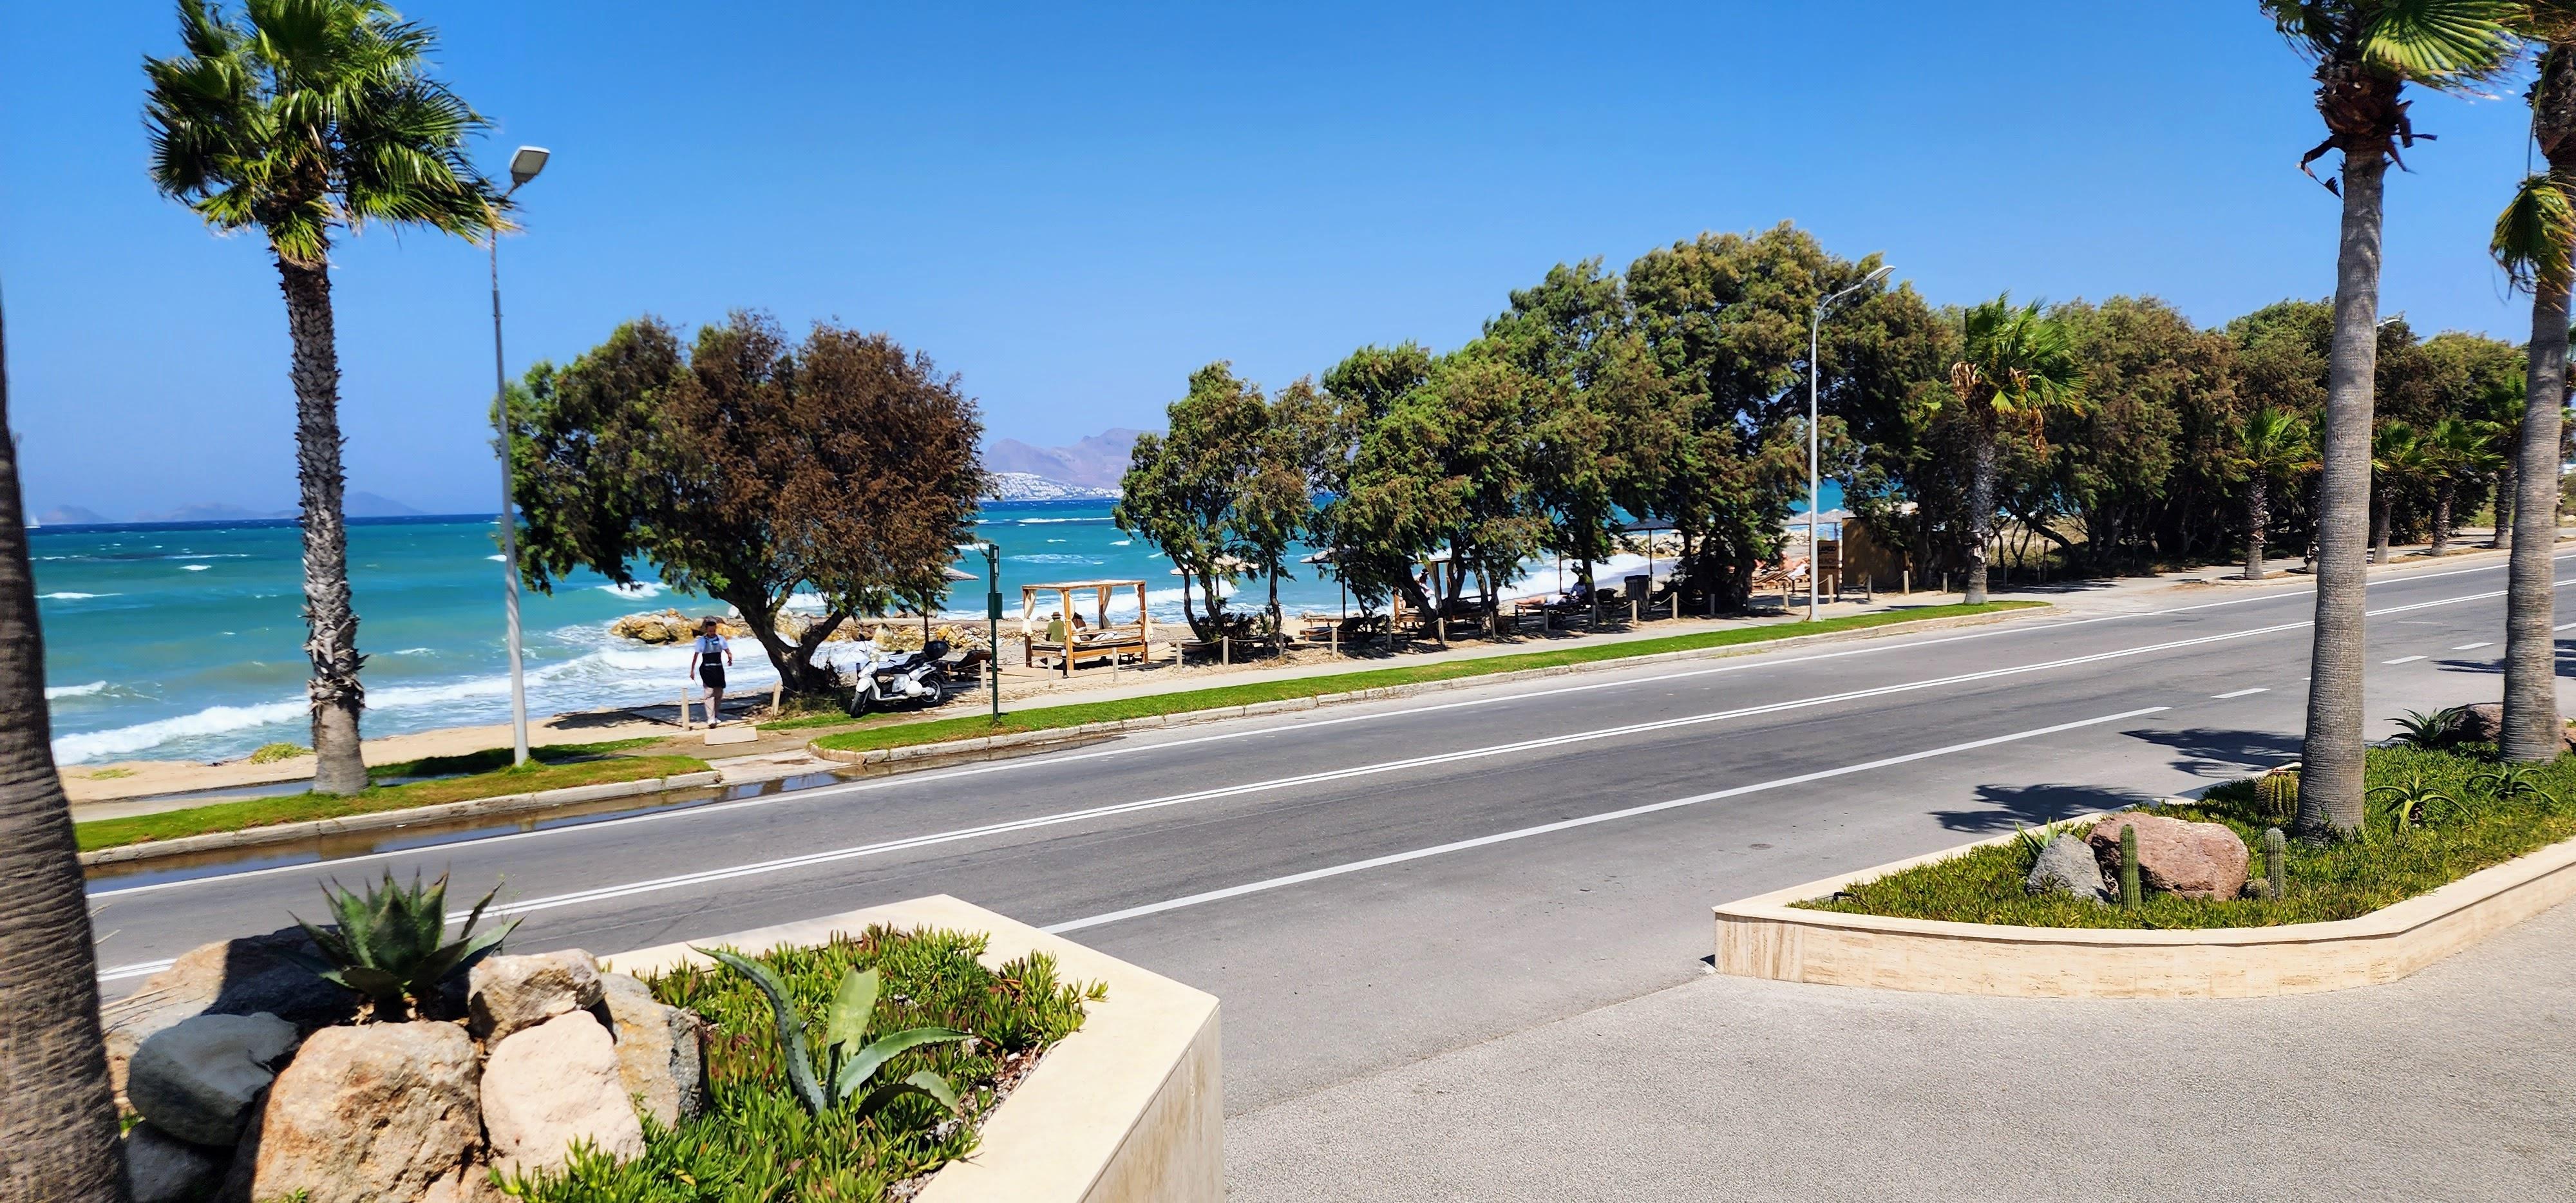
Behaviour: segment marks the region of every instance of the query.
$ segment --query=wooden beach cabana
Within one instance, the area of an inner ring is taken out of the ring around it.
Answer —
[[[1114,666],[1128,655],[1141,663],[1146,657],[1151,631],[1150,616],[1146,608],[1146,582],[1142,580],[1096,580],[1023,585],[1020,622],[1025,667],[1034,667],[1041,658],[1051,658],[1065,676],[1070,677],[1075,666],[1083,660],[1107,660]],[[1134,589],[1138,607],[1137,621],[1132,624],[1112,624],[1107,616],[1113,596],[1123,589]],[[1038,595],[1051,592],[1058,598],[1054,620],[1033,630],[1032,619]],[[1075,594],[1092,594],[1094,624],[1087,628],[1078,625]]]

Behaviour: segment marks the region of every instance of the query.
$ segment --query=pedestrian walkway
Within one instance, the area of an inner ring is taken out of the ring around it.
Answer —
[[[2564,1200],[2576,1175],[2576,1024],[2576,906],[2561,907],[2391,986],[2287,998],[2219,1001],[2033,1000],[1914,994],[1716,976],[1334,1086],[1228,1120],[1229,1196],[1235,1200],[2151,1200]]]

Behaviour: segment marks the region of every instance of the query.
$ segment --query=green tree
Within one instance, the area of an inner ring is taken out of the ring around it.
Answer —
[[[2082,369],[2066,326],[2045,313],[2037,302],[2015,307],[2006,295],[1971,307],[1962,314],[1958,358],[1950,367],[1948,396],[1933,394],[1933,401],[1962,432],[1968,458],[1966,603],[1986,603],[1988,546],[1995,528],[1998,443],[2008,425],[2028,426],[2053,409],[2081,407],[2084,395]]]
[[[1459,607],[1467,579],[1507,583],[1545,545],[1549,526],[1531,491],[1530,438],[1544,386],[1511,363],[1491,342],[1480,341],[1433,361],[1424,381],[1395,398],[1382,417],[1367,427],[1352,465],[1347,493],[1338,501],[1338,532],[1350,558],[1343,566],[1354,592],[1374,601],[1397,593],[1424,613],[1445,614]],[[1413,566],[1443,552],[1450,558],[1449,588],[1435,597],[1413,573]],[[1478,604],[1490,606],[1494,598],[1486,592]]]
[[[1138,437],[1111,516],[1120,529],[1160,550],[1182,572],[1184,617],[1199,640],[1217,639],[1225,625],[1224,592],[1242,575],[1237,565],[1255,551],[1245,543],[1238,503],[1261,462],[1261,443],[1268,425],[1268,406],[1257,386],[1235,378],[1228,363],[1219,360],[1192,373],[1186,395],[1167,408],[1167,432]],[[1203,620],[1195,609],[1194,594],[1204,594],[1208,613]]]
[[[2329,152],[2341,152],[2340,180],[2327,185],[2341,196],[2342,211],[2319,498],[2319,544],[2310,694],[2304,739],[2298,827],[2312,838],[2358,831],[2365,815],[2362,778],[2365,575],[2380,256],[2384,176],[2388,162],[2413,140],[2404,91],[2409,83],[2437,89],[2473,87],[2500,67],[2509,51],[2503,23],[2512,10],[2507,0],[2261,0],[2261,8],[2295,49],[2315,63],[2316,105],[2328,133],[2302,160],[2302,169]]]
[[[723,325],[705,327],[685,352],[672,328],[650,317],[629,323],[568,366],[539,363],[527,374],[527,397],[512,413],[513,493],[526,522],[524,567],[531,587],[541,590],[580,566],[627,584],[641,561],[671,587],[721,600],[738,611],[792,695],[823,695],[835,682],[812,655],[844,621],[898,604],[927,611],[947,594],[945,567],[971,530],[983,481],[976,405],[924,355],[909,352],[885,337],[819,323],[795,345],[765,316],[737,312]],[[819,619],[782,632],[779,615],[798,592],[819,595],[825,610]]]
[[[2373,489],[2371,564],[2387,564],[2398,497],[2430,479],[2435,471],[2435,453],[2415,427],[2404,421],[2383,422],[2373,435],[2370,466]]]
[[[2313,433],[2306,420],[2268,405],[2253,412],[2239,427],[2225,467],[2244,484],[2245,498],[2246,579],[2262,579],[2265,544],[2271,515],[2270,500],[2275,490],[2316,469]]]
[[[6,1016],[0,1059],[0,1196],[78,1203],[119,1203],[126,1198],[117,1113],[110,1089],[100,1020],[95,943],[70,810],[52,755],[44,686],[44,653],[26,535],[15,439],[0,440],[0,697],[8,698],[8,720],[0,723],[0,883],[6,883],[0,914],[0,1016]],[[0,361],[0,429],[8,429],[7,374]]]
[[[1416,551],[1429,552],[1393,540],[1388,526],[1393,520],[1386,510],[1356,504],[1351,494],[1369,436],[1404,396],[1428,383],[1434,359],[1424,347],[1410,341],[1391,347],[1366,346],[1356,350],[1323,375],[1321,399],[1327,427],[1318,436],[1318,488],[1329,496],[1317,515],[1315,537],[1333,548],[1332,571],[1368,614],[1412,584]],[[1382,490],[1389,483],[1375,466],[1376,487]]]
[[[2514,761],[2552,761],[2562,748],[2554,624],[2554,552],[2561,487],[2563,404],[2567,394],[2571,261],[2576,259],[2576,5],[2559,0],[2527,0],[2518,18],[2517,33],[2540,46],[2537,77],[2529,92],[2532,136],[2550,168],[2525,180],[2496,226],[2492,248],[2515,282],[2533,295],[2525,403],[2512,463],[2513,531],[2508,587],[2506,656],[2500,755]],[[2504,503],[2500,494],[2498,527],[2502,532]]]
[[[2241,421],[2233,344],[2221,333],[2197,328],[2175,308],[2153,297],[2113,297],[2096,306],[2077,302],[2052,307],[2050,315],[2068,328],[2084,377],[2085,406],[2056,408],[2042,415],[2039,425],[2057,495],[2082,521],[2085,558],[2104,568],[2132,562],[2196,561],[2239,535],[2238,481],[2225,468]],[[2028,489],[2005,488],[2006,509],[2051,537],[2073,559],[2079,549],[2037,515],[2018,508]]]
[[[2489,423],[2473,418],[2443,417],[2424,433],[2431,487],[2434,498],[2428,554],[2438,557],[2447,553],[2459,490],[2465,485],[2474,486],[2492,477],[2501,462],[2493,449],[2495,435]]]
[[[280,275],[292,345],[290,378],[295,396],[305,600],[317,793],[352,793],[369,784],[359,745],[363,687],[348,573],[335,337],[328,259],[335,233],[375,223],[423,227],[475,240],[502,228],[505,200],[465,157],[465,142],[488,124],[426,69],[436,37],[427,27],[401,21],[381,0],[249,0],[238,18],[206,0],[179,0],[183,55],[145,60],[154,183],[218,231],[261,230]]]
[[[1278,592],[1280,579],[1295,579],[1286,567],[1287,555],[1297,540],[1323,530],[1315,500],[1320,478],[1332,473],[1331,450],[1337,426],[1330,402],[1309,379],[1299,379],[1283,389],[1267,405],[1261,430],[1254,439],[1253,459],[1230,518],[1236,534],[1269,585],[1266,611],[1272,631],[1284,627]]]

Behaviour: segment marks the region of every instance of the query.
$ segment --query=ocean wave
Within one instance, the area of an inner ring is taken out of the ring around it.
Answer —
[[[107,681],[101,680],[81,685],[67,686],[48,686],[44,691],[45,698],[49,701],[61,698],[89,696],[104,692],[108,687]]]
[[[506,562],[503,555],[497,553],[484,557],[488,560],[494,562]]]
[[[635,582],[628,584],[605,584],[593,587],[601,591],[633,599],[651,599],[662,595],[667,591],[662,584],[650,582]]]
[[[209,570],[212,565],[191,563],[182,565],[182,570],[194,572],[199,572]]]
[[[387,654],[399,656],[427,656],[436,654],[435,649],[424,647],[416,647],[398,650]]]
[[[43,600],[85,600],[103,597],[121,596],[121,593],[98,593],[62,591],[37,595]]]
[[[58,737],[52,742],[57,763],[79,764],[119,755],[148,751],[170,742],[195,737],[221,736],[302,719],[309,714],[309,702],[299,699],[245,706],[219,705],[188,714],[123,727]]]
[[[1123,539],[1114,541],[1107,545],[1118,547],[1130,546],[1132,543],[1132,539]]]
[[[1103,565],[1107,561],[1094,557],[1069,553],[1031,553],[1005,556],[1005,561],[1032,564],[1063,565]]]
[[[1027,518],[1018,520],[1017,525],[1078,524],[1110,524],[1113,520],[1105,516],[1095,517],[1044,518]]]

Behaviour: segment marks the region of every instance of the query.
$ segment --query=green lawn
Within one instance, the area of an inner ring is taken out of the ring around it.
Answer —
[[[1848,913],[2038,927],[2155,928],[2255,927],[2354,918],[2576,835],[2576,755],[2536,769],[2533,779],[2547,794],[2498,799],[2491,785],[2470,779],[2493,768],[2482,746],[2452,750],[2374,749],[2367,754],[2366,780],[2373,788],[2419,780],[2466,805],[2466,814],[2442,813],[2431,823],[2399,833],[2376,807],[2365,839],[2314,847],[2291,839],[2285,860],[2287,887],[2285,898],[2202,901],[2151,893],[2136,912],[2064,896],[2028,896],[2022,886],[2037,849],[2021,841],[1983,847],[1961,856],[1899,872],[1825,900],[1800,901],[1799,907]],[[2197,806],[2158,809],[2160,815],[2225,823],[2247,841],[2253,876],[2262,875],[2263,830],[2285,820],[2264,813],[2248,779],[2217,787]]]
[[[547,764],[543,758],[524,768],[505,767],[472,774],[392,786],[375,786],[355,795],[333,796],[308,793],[235,801],[145,815],[77,823],[78,846],[85,851],[186,836],[369,813],[567,787],[627,781],[706,770],[706,762],[692,756],[654,756],[613,756]],[[373,771],[382,774],[410,766],[387,766]],[[503,763],[511,757],[507,749],[496,753]],[[452,757],[448,761],[469,761],[475,757]],[[593,750],[620,745],[589,745]]]
[[[895,722],[824,736],[815,741],[820,747],[848,751],[895,747],[1205,710],[1524,670],[1772,641],[1804,635],[2034,607],[2045,603],[2005,600],[1980,606],[1952,604],[1840,617],[1809,623],[1751,626],[1626,642],[1589,642],[1569,647],[1494,657],[1450,659],[1414,665],[1299,678],[1283,678],[1202,689],[1004,713],[998,722],[983,714],[928,721]],[[817,725],[817,719],[795,719],[776,726],[788,728]]]

